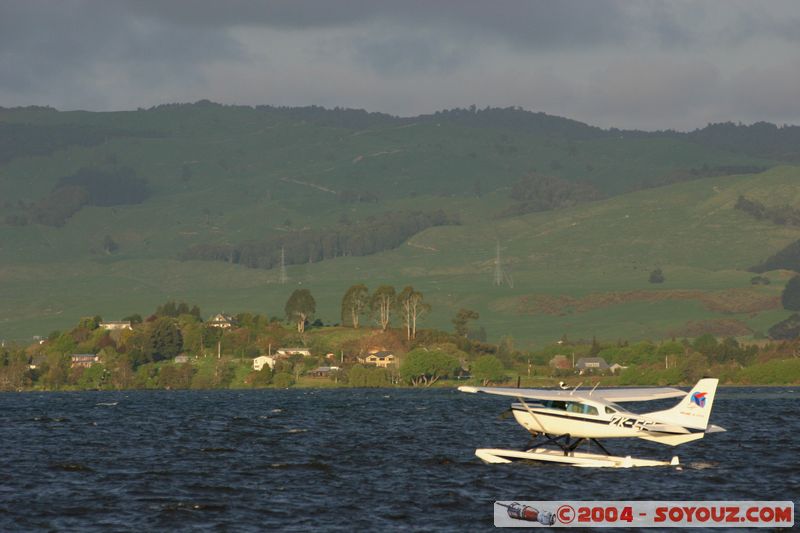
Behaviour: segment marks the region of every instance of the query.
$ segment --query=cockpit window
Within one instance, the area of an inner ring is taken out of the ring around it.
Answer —
[[[607,406],[605,408],[605,413],[608,414],[612,414],[617,412],[614,408]]]
[[[546,408],[563,411],[593,415],[598,415],[598,411],[596,407],[578,402],[568,402],[562,401],[548,400],[541,402],[542,406]]]
[[[547,408],[564,411],[567,410],[567,402],[561,401],[550,400],[546,400],[541,402],[544,407]]]

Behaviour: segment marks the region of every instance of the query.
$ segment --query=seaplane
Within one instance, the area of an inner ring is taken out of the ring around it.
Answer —
[[[703,378],[688,392],[675,388],[596,388],[580,390],[581,384],[569,389],[534,389],[462,386],[457,389],[467,393],[480,393],[517,398],[510,410],[516,421],[531,434],[533,441],[522,450],[478,448],[474,454],[488,464],[509,463],[516,460],[562,463],[580,467],[607,467],[626,468],[630,467],[680,465],[676,455],[669,462],[611,455],[599,439],[637,438],[671,446],[675,446],[703,438],[708,433],[724,432],[724,428],[709,423],[710,416],[718,383],[717,379]],[[632,413],[618,404],[628,402],[637,402],[675,398],[682,398],[677,405],[669,409],[640,414]],[[582,443],[595,444],[603,453],[582,452],[578,448]]]

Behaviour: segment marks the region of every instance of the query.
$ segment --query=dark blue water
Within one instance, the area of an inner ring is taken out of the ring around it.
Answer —
[[[797,437],[800,432],[800,389],[724,389],[717,396],[711,421],[730,430],[674,449],[642,441],[606,441],[612,452],[651,458],[681,457],[683,468],[581,469],[565,466],[519,464],[486,466],[473,456],[476,447],[522,447],[527,440],[525,431],[512,420],[499,420],[497,415],[511,403],[507,399],[469,395],[449,390],[152,391],[0,394],[0,531],[175,530],[253,531],[268,530],[470,530],[491,528],[494,500],[607,499],[668,499],[799,500],[800,474]],[[672,403],[651,402],[648,409]]]

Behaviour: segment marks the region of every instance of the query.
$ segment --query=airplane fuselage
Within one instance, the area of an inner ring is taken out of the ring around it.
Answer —
[[[704,437],[704,431],[700,428],[695,429],[673,424],[668,424],[650,417],[646,414],[640,415],[629,412],[615,404],[601,400],[592,400],[585,398],[537,401],[516,403],[512,405],[512,411],[516,421],[533,435],[569,435],[574,438],[584,438],[599,439],[634,437],[670,445],[677,445]]]
[[[708,423],[718,381],[712,378],[703,378],[687,393],[678,389],[658,388],[593,390],[579,393],[576,388],[572,390],[520,389],[463,386],[458,389],[467,392],[482,392],[517,398],[518,403],[512,404],[512,412],[517,422],[535,436],[541,434],[550,437],[566,436],[578,439],[601,439],[634,437],[673,446],[702,438],[706,432],[725,431]],[[640,414],[631,413],[614,402],[655,400],[682,397],[678,404],[668,409]]]
[[[615,410],[608,413],[577,412],[544,407],[539,404],[527,404],[527,408],[524,404],[514,403],[512,407],[513,414],[517,422],[530,432],[536,434],[562,435],[569,434],[574,437],[585,438],[610,438],[639,437],[641,433],[656,425],[655,422],[629,412]]]

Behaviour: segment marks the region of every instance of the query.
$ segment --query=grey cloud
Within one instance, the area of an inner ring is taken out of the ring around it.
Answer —
[[[400,76],[412,73],[431,73],[447,71],[464,64],[468,59],[468,51],[463,47],[449,46],[438,38],[430,35],[398,35],[386,37],[373,37],[360,40],[353,45],[355,60],[366,65],[376,72],[391,76]]]
[[[76,1],[44,2],[33,0],[24,2],[0,4],[0,88],[10,91],[36,91],[54,85],[61,89],[73,87],[79,90],[84,79],[87,87],[93,82],[96,71],[104,65],[125,66],[133,74],[157,79],[166,72],[172,75],[189,74],[192,67],[212,59],[230,59],[240,57],[244,54],[235,40],[220,32],[202,33],[160,22],[150,21],[146,23],[133,17],[117,3]]]
[[[507,0],[496,2],[480,0],[404,0],[289,0],[266,2],[254,0],[238,0],[223,2],[216,0],[200,0],[190,4],[152,0],[131,0],[123,2],[130,11],[143,16],[167,20],[176,25],[190,25],[218,28],[222,26],[254,26],[270,28],[309,29],[324,27],[350,27],[377,21],[404,25],[409,28],[432,27],[440,30],[485,34],[513,43],[541,46],[559,45],[571,46],[589,42],[617,42],[629,35],[635,22],[627,13],[622,0]]]
[[[713,0],[682,2],[662,0],[511,0],[334,0],[195,0],[190,2],[155,0],[113,0],[117,5],[131,13],[176,25],[218,29],[233,26],[243,26],[299,30],[335,27],[351,27],[376,21],[403,25],[408,28],[433,27],[443,31],[465,32],[472,35],[481,34],[519,46],[538,47],[572,47],[590,44],[613,44],[624,45],[644,40],[667,46],[679,46],[707,39],[712,32],[714,39],[737,43],[765,34],[794,41],[800,38],[797,26],[800,8],[794,0],[774,0],[768,3],[755,4],[749,0]]]
[[[800,57],[795,56],[769,64],[748,67],[732,75],[726,87],[729,96],[726,106],[717,111],[720,116],[731,116],[739,110],[747,110],[750,116],[750,121],[765,120],[780,124],[797,121],[800,116],[800,98],[798,98],[798,89],[800,85]]]
[[[666,58],[656,62],[644,57],[635,57],[622,61],[617,61],[600,70],[591,77],[583,97],[584,104],[609,118],[627,115],[635,116],[640,123],[659,123],[662,128],[674,127],[685,124],[687,118],[696,119],[696,113],[720,94],[720,73],[714,65],[702,60],[686,60],[678,62]]]
[[[191,2],[159,0],[9,0],[0,4],[0,106],[45,104],[63,108],[118,109],[208,98],[228,103],[349,106],[408,115],[454,106],[517,105],[607,126],[651,128],[694,128],[713,120],[799,122],[800,111],[793,94],[799,80],[800,3],[783,0],[755,4],[747,0],[714,0],[694,2],[599,0],[460,0],[312,0],[250,1],[196,0]]]

